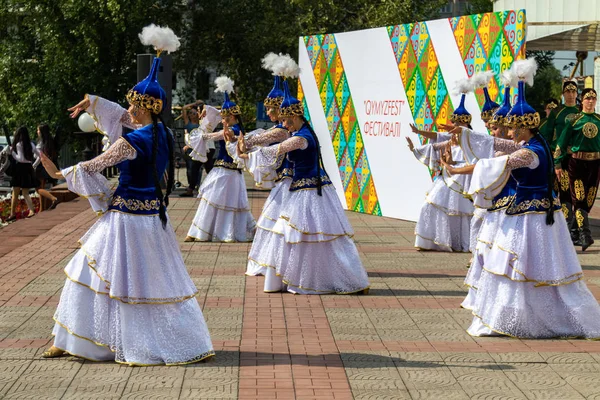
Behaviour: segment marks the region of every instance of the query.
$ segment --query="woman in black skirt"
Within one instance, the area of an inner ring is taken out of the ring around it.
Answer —
[[[56,165],[58,165],[57,159],[58,153],[55,139],[51,135],[49,126],[45,124],[40,124],[37,129],[38,142],[36,146],[39,152],[43,153]],[[57,182],[54,178],[49,176],[44,167],[39,163],[35,169],[36,176],[39,182],[39,185],[36,189],[37,193],[42,197],[48,199],[52,202],[49,208],[51,210],[55,208],[60,201],[46,189],[46,184],[49,183],[53,185]],[[42,205],[42,201],[40,201],[40,211],[43,210]]]
[[[39,157],[39,152],[30,140],[29,133],[26,127],[20,127],[16,133],[14,142],[12,146],[12,155],[16,163],[11,181],[12,191],[11,213],[7,220],[8,221],[16,220],[16,209],[19,196],[19,192],[23,196],[29,209],[29,213],[26,218],[32,217],[35,213],[34,205],[29,195],[29,190],[38,187],[39,183],[35,175],[33,164]]]

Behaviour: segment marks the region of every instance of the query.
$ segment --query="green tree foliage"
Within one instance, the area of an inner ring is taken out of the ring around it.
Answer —
[[[0,0],[0,118],[12,128],[21,125],[27,125],[32,129],[41,122],[63,125],[67,131],[77,130],[75,122],[68,120],[67,108],[80,100],[85,93],[97,93],[107,98],[123,102],[126,93],[136,81],[136,54],[151,51],[141,45],[137,35],[143,27],[151,22],[173,26],[179,21],[185,9],[179,1],[169,0],[150,2],[138,0],[32,0],[24,1]]]
[[[254,116],[254,104],[267,94],[272,81],[267,71],[262,70],[260,60],[268,51],[298,54],[298,37],[309,34],[341,32],[425,20],[437,17],[440,8],[447,0],[322,0],[215,0],[211,2],[186,0],[0,0],[0,119],[11,126],[26,125],[33,129],[39,122],[61,123],[67,131],[77,130],[75,123],[69,120],[65,109],[81,99],[84,93],[95,93],[123,103],[126,92],[136,81],[136,54],[151,51],[140,44],[137,34],[149,23],[169,26],[182,38],[182,47],[174,56],[175,69],[191,88],[208,67],[229,75],[236,81],[236,96],[246,115]],[[192,100],[192,95],[181,90],[182,101]]]
[[[561,73],[553,64],[555,51],[527,51],[527,57],[534,57],[538,65],[538,69],[534,81],[534,85],[526,89],[528,103],[543,115],[545,102],[550,98],[561,99],[562,85],[562,77]]]

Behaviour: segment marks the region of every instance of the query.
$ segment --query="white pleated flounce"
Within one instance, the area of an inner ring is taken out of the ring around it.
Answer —
[[[80,240],[81,248],[65,268],[67,278],[54,318],[56,322],[53,332],[56,346],[74,355],[93,360],[109,360],[132,365],[144,365],[181,364],[199,361],[214,354],[210,336],[202,312],[196,299],[197,290],[186,270],[173,229],[169,223],[164,230],[158,216],[139,216],[109,211],[101,217]]]
[[[225,168],[215,167],[207,176],[200,187],[198,196],[199,202],[198,208],[187,236],[192,239],[200,241],[231,242],[247,242],[253,240],[256,227],[255,221],[250,211],[244,178],[240,172]]]
[[[276,185],[271,191],[265,203],[261,214],[257,222],[257,226],[269,226],[271,221],[278,219],[281,214],[283,207],[287,204],[287,200],[291,193],[289,189],[292,181],[291,178],[285,178],[276,183]],[[256,259],[267,259],[269,250],[261,240],[265,237],[257,234],[252,244],[250,254],[254,254]],[[266,275],[267,267],[259,264],[250,258],[247,265],[246,275],[253,276]]]
[[[262,246],[253,246],[248,258],[259,266],[273,269],[280,276],[290,292],[304,294],[317,294],[334,293],[343,294],[359,292],[369,287],[367,274],[363,267],[356,247],[352,239],[353,231],[332,185],[322,187],[322,196],[318,196],[317,190],[302,190],[274,195],[270,202],[266,203],[257,231],[256,239]],[[282,184],[281,190],[287,190]],[[281,203],[275,202],[281,198]]]
[[[469,186],[470,175],[456,175],[449,179],[445,174],[436,178],[432,188],[426,196],[415,230],[415,247],[426,250],[467,252],[470,246],[470,225],[474,210],[472,203],[463,195],[463,189]]]
[[[465,282],[469,287],[469,293],[461,305],[474,313],[474,319],[467,332],[475,336],[499,334],[522,338],[582,337],[587,338],[600,338],[600,306],[583,281],[583,274],[575,251],[569,240],[569,234],[564,216],[559,211],[554,213],[555,223],[551,226],[545,225],[546,213],[534,213],[512,216],[499,212],[489,213],[481,230],[476,256]],[[486,240],[494,229],[495,233],[491,241]],[[488,222],[488,216],[495,219]]]

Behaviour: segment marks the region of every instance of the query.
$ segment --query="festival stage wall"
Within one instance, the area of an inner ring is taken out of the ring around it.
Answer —
[[[305,112],[319,137],[324,163],[344,207],[357,212],[416,221],[427,191],[431,184],[431,172],[419,163],[408,149],[405,137],[411,137],[416,146],[420,143],[418,137],[411,132],[409,124],[414,122],[420,129],[437,130],[437,126],[448,122],[448,117],[459,104],[460,96],[452,95],[455,81],[485,70],[494,70],[496,76],[489,89],[491,97],[499,104],[502,100],[499,73],[510,67],[514,60],[524,58],[526,29],[525,10],[481,14],[351,32],[300,37],[299,50],[300,80],[298,96],[303,100]],[[467,97],[466,107],[473,116],[473,129],[485,132],[485,127],[479,116],[484,99],[480,89]]]

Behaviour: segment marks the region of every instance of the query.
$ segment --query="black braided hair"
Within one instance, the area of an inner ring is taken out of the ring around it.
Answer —
[[[158,126],[159,118],[157,114],[151,113],[153,123],[153,127],[152,132],[153,132],[152,153],[150,166],[152,171],[155,185],[155,193],[159,201],[159,217],[161,221],[164,229],[166,226],[167,220],[166,213],[166,209],[157,169],[156,164],[157,155],[158,151]]]
[[[537,128],[531,130],[534,135],[542,142],[546,151],[546,156],[548,164],[548,174],[547,195],[550,205],[550,206],[546,213],[546,225],[553,225],[555,221],[554,218],[553,184],[554,180],[554,175],[553,156],[547,141],[539,132]]]
[[[159,120],[163,125],[167,134],[166,138],[168,147],[169,155],[169,162],[167,170],[167,182],[166,193],[164,199],[165,207],[168,207],[169,203],[169,196],[171,193],[174,186],[174,177],[175,173],[174,171],[175,167],[174,156],[174,138],[170,129],[167,128],[165,123],[161,116],[157,116]]]
[[[318,138],[312,127],[305,117],[301,116],[303,122],[307,127],[311,133],[316,143],[316,147],[318,156],[317,181],[317,194],[322,197],[322,183],[321,168],[325,172],[324,166],[322,160],[320,145]]]

